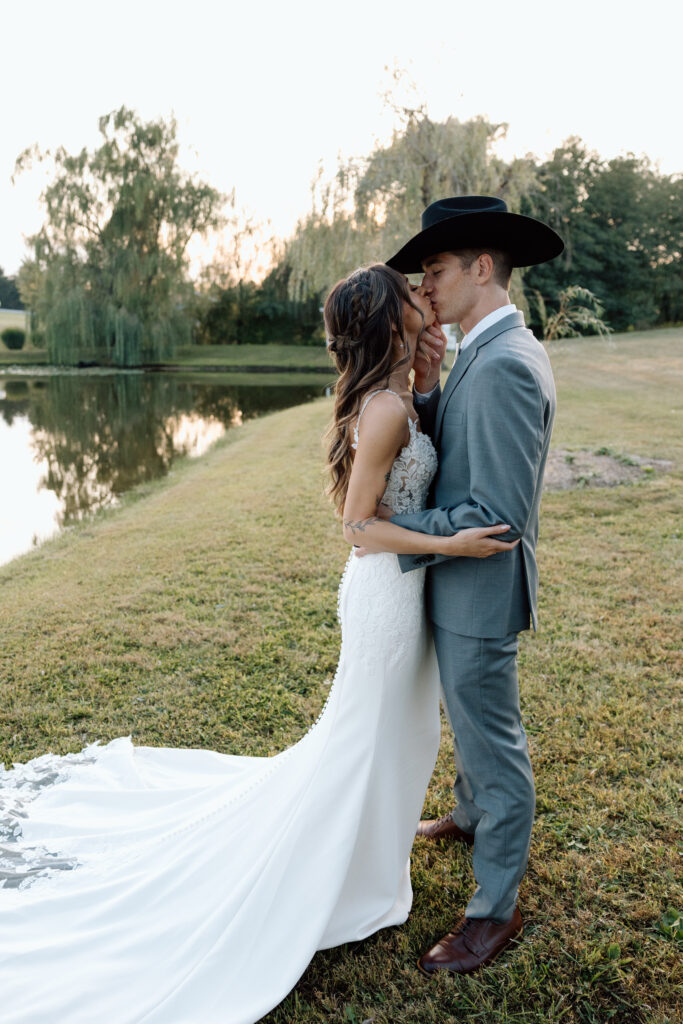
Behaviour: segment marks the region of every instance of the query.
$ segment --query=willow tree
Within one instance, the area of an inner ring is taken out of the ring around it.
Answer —
[[[443,122],[434,122],[422,107],[402,110],[400,123],[388,145],[378,148],[367,158],[341,164],[333,181],[324,183],[321,174],[312,186],[312,209],[299,223],[284,255],[292,269],[291,285],[295,298],[326,291],[338,279],[360,264],[385,260],[419,229],[422,209],[440,197],[461,194],[488,194],[503,197],[512,212],[518,211],[522,198],[534,187],[536,167],[529,158],[506,163],[494,154],[494,144],[506,134],[506,124],[494,124],[479,116],[463,123],[452,117]],[[514,298],[524,304],[520,282],[515,281]]]
[[[220,224],[221,194],[179,169],[175,119],[144,122],[132,111],[124,107],[99,119],[102,144],[96,150],[71,155],[63,148],[41,154],[34,146],[18,157],[16,173],[38,160],[52,159],[55,175],[41,197],[46,210],[45,224],[29,241],[34,254],[19,276],[52,362],[73,364],[86,359],[126,367],[164,359],[177,344],[189,341],[192,323],[189,300],[192,292],[187,273],[187,247],[192,237]]]

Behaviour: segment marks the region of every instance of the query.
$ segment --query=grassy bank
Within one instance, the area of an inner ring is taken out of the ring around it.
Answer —
[[[0,307],[0,334],[7,328],[13,328],[23,330],[28,333],[29,329],[28,320],[28,313],[23,310],[11,310]]]
[[[48,364],[47,355],[45,349],[34,349],[30,347],[18,350],[8,350],[5,346],[0,343],[0,370],[4,366],[29,366],[34,365],[43,366]]]
[[[179,348],[169,362],[162,365],[170,369],[203,369],[209,372],[247,372],[251,371],[270,372],[285,371],[314,372],[331,371],[332,365],[324,344],[311,346],[282,345],[274,343],[263,345],[195,346]],[[12,352],[0,344],[0,367],[10,365],[45,365],[48,361],[46,351],[28,348]]]
[[[202,369],[206,372],[292,372],[334,372],[324,344],[306,345],[286,345],[272,343],[261,345],[188,346],[179,348],[165,366],[171,369],[189,368]],[[608,344],[633,351],[633,346],[648,346],[683,336],[681,328],[665,328],[652,331],[613,335]],[[33,363],[43,364],[48,361],[44,350],[28,349],[13,353],[0,346],[0,365]],[[587,345],[599,348],[601,343],[596,338],[585,338],[551,343],[551,351],[557,352],[567,345]],[[448,353],[446,359],[447,365],[451,364],[452,354]]]
[[[560,400],[554,445],[667,458],[675,463],[671,474],[628,486],[546,494],[540,548],[542,630],[521,642],[522,699],[537,781],[538,809],[529,870],[519,895],[529,938],[502,961],[474,978],[424,980],[414,967],[418,954],[450,927],[472,891],[468,852],[416,842],[412,864],[415,903],[409,923],[358,944],[318,954],[293,994],[266,1019],[271,1024],[362,1024],[439,1024],[443,1021],[590,1024],[671,1024],[680,1019],[680,954],[666,913],[683,909],[683,892],[676,882],[677,734],[674,685],[681,673],[680,646],[683,450],[682,411],[683,331],[631,336],[625,342],[566,341],[551,347]],[[230,434],[200,461],[179,464],[164,481],[138,489],[122,506],[0,569],[1,674],[0,759],[20,761],[49,749],[62,752],[132,732],[137,743],[203,746],[230,752],[270,754],[300,737],[322,705],[337,658],[336,585],[347,551],[321,491],[321,434],[331,407],[325,399],[257,420]],[[453,766],[447,729],[424,810],[440,814],[448,808]]]
[[[325,344],[321,342],[314,345],[285,345],[274,343],[269,344],[193,346],[178,349],[171,361],[171,365],[199,367],[210,365],[240,369],[326,370],[332,366]]]

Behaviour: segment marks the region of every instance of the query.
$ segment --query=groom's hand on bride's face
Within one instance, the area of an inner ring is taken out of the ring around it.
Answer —
[[[428,393],[439,383],[442,363],[445,355],[447,341],[444,333],[439,323],[435,321],[419,338],[414,365],[415,375],[415,389],[421,393]]]

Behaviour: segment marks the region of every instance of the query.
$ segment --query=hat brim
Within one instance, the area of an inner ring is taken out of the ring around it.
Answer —
[[[553,259],[563,251],[564,243],[555,231],[541,222],[523,215],[504,212],[472,212],[444,219],[423,230],[408,241],[396,254],[386,261],[387,265],[402,273],[420,273],[423,269],[423,261],[442,252],[475,248],[487,248],[498,249],[510,254],[514,267],[532,266]]]

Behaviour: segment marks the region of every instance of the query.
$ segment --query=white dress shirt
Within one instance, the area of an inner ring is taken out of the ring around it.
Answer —
[[[509,303],[496,309],[485,316],[473,326],[469,332],[464,336],[457,350],[456,358],[485,330],[510,314],[517,311],[517,306],[513,303]],[[426,399],[430,397],[438,385],[437,385],[427,393],[421,393],[414,390],[414,395],[420,400]]]

